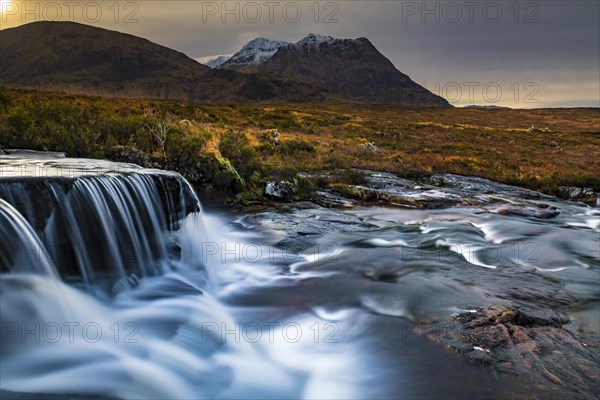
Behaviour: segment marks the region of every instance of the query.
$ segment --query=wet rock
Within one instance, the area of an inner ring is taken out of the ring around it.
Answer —
[[[84,400],[82,399],[91,400],[116,400],[119,398],[115,397],[89,394],[67,394],[33,393],[16,392],[0,390],[0,399],[5,400]]]
[[[121,162],[134,164],[139,165],[143,167],[149,168],[158,167],[153,163],[152,163],[146,154],[142,151],[134,147],[130,146],[124,146],[118,145],[113,147],[106,152],[106,156],[113,161],[117,162]]]
[[[395,283],[399,281],[400,277],[397,273],[393,272],[379,272],[371,270],[363,271],[363,273],[366,277],[376,282]]]
[[[391,173],[377,172],[365,171],[366,175],[366,182],[368,187],[376,189],[396,188],[398,189],[411,190],[416,189],[417,185],[416,183],[407,179],[401,178]],[[426,186],[426,188],[433,188],[430,186]]]
[[[324,207],[331,208],[352,208],[356,203],[352,200],[336,194],[330,191],[316,191],[313,201],[317,204]]]
[[[376,229],[376,225],[365,222],[359,217],[323,207],[319,207],[312,203],[293,203],[289,210],[283,214],[280,210],[267,210],[247,215],[243,220],[243,224],[248,227],[262,227],[261,230],[271,232],[274,236],[274,244],[283,249],[298,253],[315,246],[324,235],[334,232],[355,232]],[[335,247],[337,243],[329,243]]]
[[[474,313],[461,313],[453,318],[459,321],[467,328],[475,328],[482,327],[481,333],[482,343],[489,343],[484,337],[487,329],[495,326],[509,324],[518,325],[524,327],[551,326],[556,328],[560,328],[569,322],[569,319],[551,310],[529,310],[525,311],[503,305],[486,305],[481,309]]]
[[[355,185],[338,184],[331,187],[339,193],[364,202],[369,201],[376,201],[380,198],[378,190],[363,186]]]
[[[504,215],[514,215],[528,217],[532,217],[544,219],[554,218],[560,214],[560,210],[556,207],[545,205],[541,205],[537,207],[529,207],[525,206],[521,207],[517,206],[507,206],[498,208],[492,211],[497,214]]]
[[[450,194],[445,194],[436,190],[410,189],[388,186],[377,188],[366,186],[357,185],[335,184],[331,188],[340,195],[363,202],[374,202],[397,206],[413,208],[442,208],[455,206],[459,203],[460,197]]]
[[[546,204],[538,204],[539,200],[551,201],[556,199],[538,192],[495,182],[481,178],[456,175],[452,174],[434,175],[415,181],[402,178],[390,173],[379,172],[366,170],[351,170],[364,175],[364,183],[354,184],[347,182],[330,184],[330,188],[337,199],[333,204],[334,208],[344,201],[339,197],[348,201],[355,200],[362,203],[374,203],[386,205],[415,208],[435,209],[459,206],[476,207],[483,207],[495,213],[509,215],[528,216],[538,218],[552,218],[557,216],[560,211]],[[318,174],[304,175],[313,179],[331,179],[331,174]],[[320,204],[327,206],[328,199],[324,199]]]
[[[53,158],[55,159],[66,158],[66,153],[62,152],[39,151],[26,149],[1,149],[2,154],[6,155],[17,156],[43,156],[46,158]]]
[[[584,337],[564,327],[570,320],[563,315],[548,309],[536,309],[518,308],[513,306],[494,304],[469,312],[463,312],[450,317],[443,328],[434,334],[433,330],[426,332],[428,337],[466,355],[471,361],[488,365],[500,371],[526,376],[535,386],[556,385],[569,398],[594,398],[600,376],[598,365],[600,358],[599,349],[584,345]],[[565,386],[565,382],[578,383]]]
[[[472,197],[475,195],[490,194],[510,199],[518,198],[523,200],[530,199],[552,199],[553,197],[528,189],[513,186],[496,182],[483,178],[450,174],[445,174],[441,175],[432,175],[426,179],[432,182],[436,181],[443,182],[442,186],[448,191],[453,192],[457,191],[465,197]]]
[[[265,186],[264,193],[265,195],[278,200],[287,201],[291,201],[293,197],[295,191],[295,187],[293,183],[285,181],[281,181],[279,182],[267,182]]]
[[[48,249],[53,249],[53,260],[62,276],[81,276],[80,262],[77,256],[77,248],[87,239],[94,238],[96,247],[105,249],[106,257],[110,258],[109,252],[114,249],[109,240],[101,241],[102,235],[91,231],[90,221],[98,221],[97,216],[88,211],[94,204],[88,195],[87,186],[93,184],[100,188],[102,184],[94,181],[111,175],[111,188],[116,187],[122,189],[132,208],[140,208],[139,198],[135,194],[153,193],[160,201],[150,204],[162,209],[162,213],[157,213],[161,226],[174,231],[179,229],[181,221],[189,214],[200,210],[198,199],[189,184],[177,173],[166,171],[144,169],[136,165],[116,163],[101,160],[73,159],[40,153],[24,154],[19,153],[3,159],[0,163],[34,173],[0,176],[0,197],[13,206],[28,222],[36,233],[45,240]],[[98,263],[97,271],[104,271],[103,267],[111,265],[95,257],[90,257],[92,263]],[[72,220],[82,220],[86,227],[74,232]],[[152,235],[153,230],[148,228],[147,240],[151,247],[158,237]],[[149,227],[149,220],[140,217],[140,230]],[[145,180],[143,185],[133,180],[136,176],[149,178],[152,182]],[[9,247],[20,246],[19,242],[8,243]],[[88,232],[87,236],[82,234],[84,231]],[[0,267],[4,271],[10,268]],[[72,207],[76,203],[80,207]],[[123,244],[124,250],[128,244]]]
[[[8,200],[22,214],[26,216],[29,222],[36,231],[43,232],[51,216],[55,215],[59,220],[59,238],[63,236],[62,215],[56,211],[64,197],[68,197],[77,179],[92,179],[91,175],[84,178],[64,176],[56,176],[50,175],[33,177],[7,178],[0,179],[0,197]],[[157,193],[161,199],[164,207],[165,216],[185,216],[193,212],[199,211],[196,195],[185,181],[177,174],[158,171],[149,175],[156,185]],[[178,225],[173,225],[172,229],[178,229]],[[124,180],[126,175],[122,175]]]

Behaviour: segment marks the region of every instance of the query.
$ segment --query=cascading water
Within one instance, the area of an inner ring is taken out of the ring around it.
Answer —
[[[34,273],[53,278],[58,279],[59,275],[45,250],[45,246],[41,242],[36,233],[23,216],[7,202],[0,198],[0,226],[2,226],[2,235],[0,242],[0,261],[3,270],[19,273]]]
[[[2,352],[0,358],[0,393],[20,392],[93,394],[129,398],[187,398],[240,397],[293,398],[308,394],[345,394],[333,384],[325,389],[311,378],[312,366],[295,361],[276,359],[286,355],[296,358],[307,350],[288,351],[280,342],[276,358],[269,349],[278,345],[266,338],[249,342],[240,339],[241,327],[216,298],[216,263],[201,254],[208,234],[198,200],[182,176],[162,171],[144,170],[135,166],[88,160],[62,159],[54,154],[18,154],[1,158],[0,202],[1,242],[0,309],[2,332]],[[213,226],[213,240],[219,243]]]

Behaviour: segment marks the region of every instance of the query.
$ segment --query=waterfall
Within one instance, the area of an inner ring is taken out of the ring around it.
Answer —
[[[218,385],[202,388],[202,379],[223,380],[224,367],[212,366],[205,358],[212,354],[220,343],[206,344],[197,341],[203,336],[203,321],[233,325],[225,309],[209,294],[215,287],[202,261],[200,244],[206,234],[200,203],[187,181],[180,174],[103,161],[69,159],[51,154],[28,153],[0,157],[0,313],[2,349],[0,356],[0,389],[26,392],[100,394],[130,397],[190,398],[220,390]],[[190,343],[201,348],[200,354],[193,354],[184,349]]]
[[[103,169],[98,170],[97,165],[85,160],[48,161],[59,174],[51,174],[45,169],[45,176],[8,177],[0,172],[0,189],[2,229],[0,236],[4,252],[0,259],[0,271],[25,272],[58,277],[69,280],[78,280],[89,289],[95,285],[118,282],[113,290],[134,285],[143,277],[160,275],[170,271],[180,255],[181,249],[174,234],[187,214],[200,212],[199,201],[185,180],[178,174],[161,171],[138,169],[123,171],[119,164],[102,164]],[[86,168],[87,173],[73,174],[73,166]],[[3,159],[4,166],[12,160]]]
[[[102,161],[67,159],[57,155],[35,154],[0,156],[0,398],[8,392],[52,394],[57,398],[92,395],[122,398],[249,398],[350,397],[346,384],[332,381],[343,375],[334,366],[354,363],[333,355],[328,343],[314,342],[313,329],[319,319],[308,313],[292,320],[254,319],[249,313],[243,325],[233,316],[237,313],[221,299],[224,285],[245,280],[250,266],[245,261],[225,260],[213,251],[211,259],[203,252],[206,244],[229,251],[241,239],[225,235],[220,219],[203,215],[198,199],[186,181],[179,174]],[[305,333],[289,341],[287,326]]]

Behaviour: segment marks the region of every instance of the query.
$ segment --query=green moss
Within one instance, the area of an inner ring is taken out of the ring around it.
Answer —
[[[215,159],[218,164],[218,168],[212,180],[216,186],[221,188],[225,188],[235,193],[242,191],[244,188],[244,181],[228,159],[220,156],[215,156]]]

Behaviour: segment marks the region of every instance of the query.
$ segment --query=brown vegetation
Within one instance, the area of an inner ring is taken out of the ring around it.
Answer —
[[[407,177],[425,176],[431,173],[453,173],[478,176],[555,194],[560,186],[589,186],[600,192],[600,109],[539,109],[535,110],[485,109],[404,108],[396,106],[349,104],[276,105],[259,103],[251,105],[199,104],[186,102],[131,99],[113,99],[4,88],[0,94],[0,147],[24,147],[42,150],[64,151],[74,156],[109,157],[114,146],[122,146],[139,151],[161,167],[163,158],[168,158],[167,167],[177,165],[180,158],[191,160],[211,154],[224,162],[228,159],[246,184],[246,189],[258,193],[265,180],[276,178],[291,179],[300,171],[318,171],[345,168],[360,168],[392,172]],[[158,143],[148,126],[158,115],[171,122],[163,144]],[[155,114],[148,118],[149,109]]]

